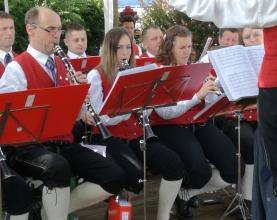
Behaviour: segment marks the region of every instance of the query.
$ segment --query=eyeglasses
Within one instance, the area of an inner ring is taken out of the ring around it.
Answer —
[[[36,24],[30,24],[41,29],[53,35],[55,35],[58,31],[59,33],[60,34],[64,34],[65,30],[57,29],[59,30],[48,30]]]

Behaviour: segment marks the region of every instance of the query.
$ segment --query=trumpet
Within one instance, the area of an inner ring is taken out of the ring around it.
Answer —
[[[109,140],[113,137],[109,131],[107,129],[101,122],[101,120],[91,101],[89,99],[89,101],[85,103],[87,108],[95,122],[95,123],[99,130],[102,138],[103,142],[105,142]],[[64,64],[68,72],[73,83],[77,85],[81,83],[79,82],[78,82],[74,75],[75,73],[75,71],[71,64],[66,57],[66,56],[59,45],[55,43],[54,50],[58,55]]]
[[[152,138],[158,138],[153,132],[150,126],[149,118],[148,117],[146,113],[144,116],[143,111],[144,110],[139,110],[137,113],[139,119],[138,120],[138,121],[142,128],[145,127],[145,139],[146,141]],[[122,64],[122,68],[119,69],[119,71],[124,71],[122,70],[130,69],[130,67],[126,59],[123,59]]]

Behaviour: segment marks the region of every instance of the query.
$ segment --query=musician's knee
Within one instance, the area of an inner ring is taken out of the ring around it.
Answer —
[[[107,178],[103,179],[103,182],[101,183],[100,184],[103,189],[108,192],[112,194],[116,195],[125,187],[126,187],[127,180],[127,176],[125,172],[118,166],[114,166],[110,173],[108,175],[107,173]]]
[[[163,178],[168,181],[174,181],[182,179],[184,175],[184,165],[178,155],[173,152],[169,154],[168,154],[166,159],[165,159],[167,162],[166,166],[164,167],[163,174]]]
[[[228,172],[220,171],[220,175],[223,180],[228,183],[234,184],[238,182],[238,168],[237,166]],[[241,172],[241,176],[242,178],[245,172],[245,165],[243,161],[241,161],[241,168],[240,166]]]
[[[185,167],[186,170],[182,185],[184,188],[199,189],[203,188],[209,181],[211,179],[212,175],[212,170],[210,165],[209,164],[209,163],[204,162],[203,164],[199,164],[198,166],[195,164],[191,164],[191,166],[187,167]]]
[[[54,188],[55,187],[68,187],[70,184],[70,179],[71,175],[70,168],[68,161],[63,157],[59,155],[53,154],[52,154],[47,158],[48,162],[45,167],[43,172],[42,173],[41,180],[43,181],[44,185],[50,189]]]

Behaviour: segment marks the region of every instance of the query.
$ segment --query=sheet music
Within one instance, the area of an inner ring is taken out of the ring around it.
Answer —
[[[250,97],[258,95],[258,89],[257,85],[258,79],[251,62],[243,46],[239,45],[212,51],[208,51],[209,57],[216,71],[218,77],[227,96],[230,101],[234,101],[243,97]]]
[[[202,59],[206,54],[208,49],[210,48],[213,41],[213,38],[208,37],[208,38],[205,45],[200,57],[198,61],[199,63]]]
[[[264,55],[265,54],[264,45],[257,45],[255,46],[245,47],[245,49],[247,53],[251,63],[257,76],[258,77],[260,70]]]

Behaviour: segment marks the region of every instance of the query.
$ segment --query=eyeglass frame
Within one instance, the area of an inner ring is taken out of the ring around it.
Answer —
[[[32,24],[31,25],[39,28],[53,35],[55,35],[58,31],[59,33],[60,34],[64,34],[65,32],[65,30],[57,29],[59,30],[47,30],[47,29],[40,26],[34,23]]]

